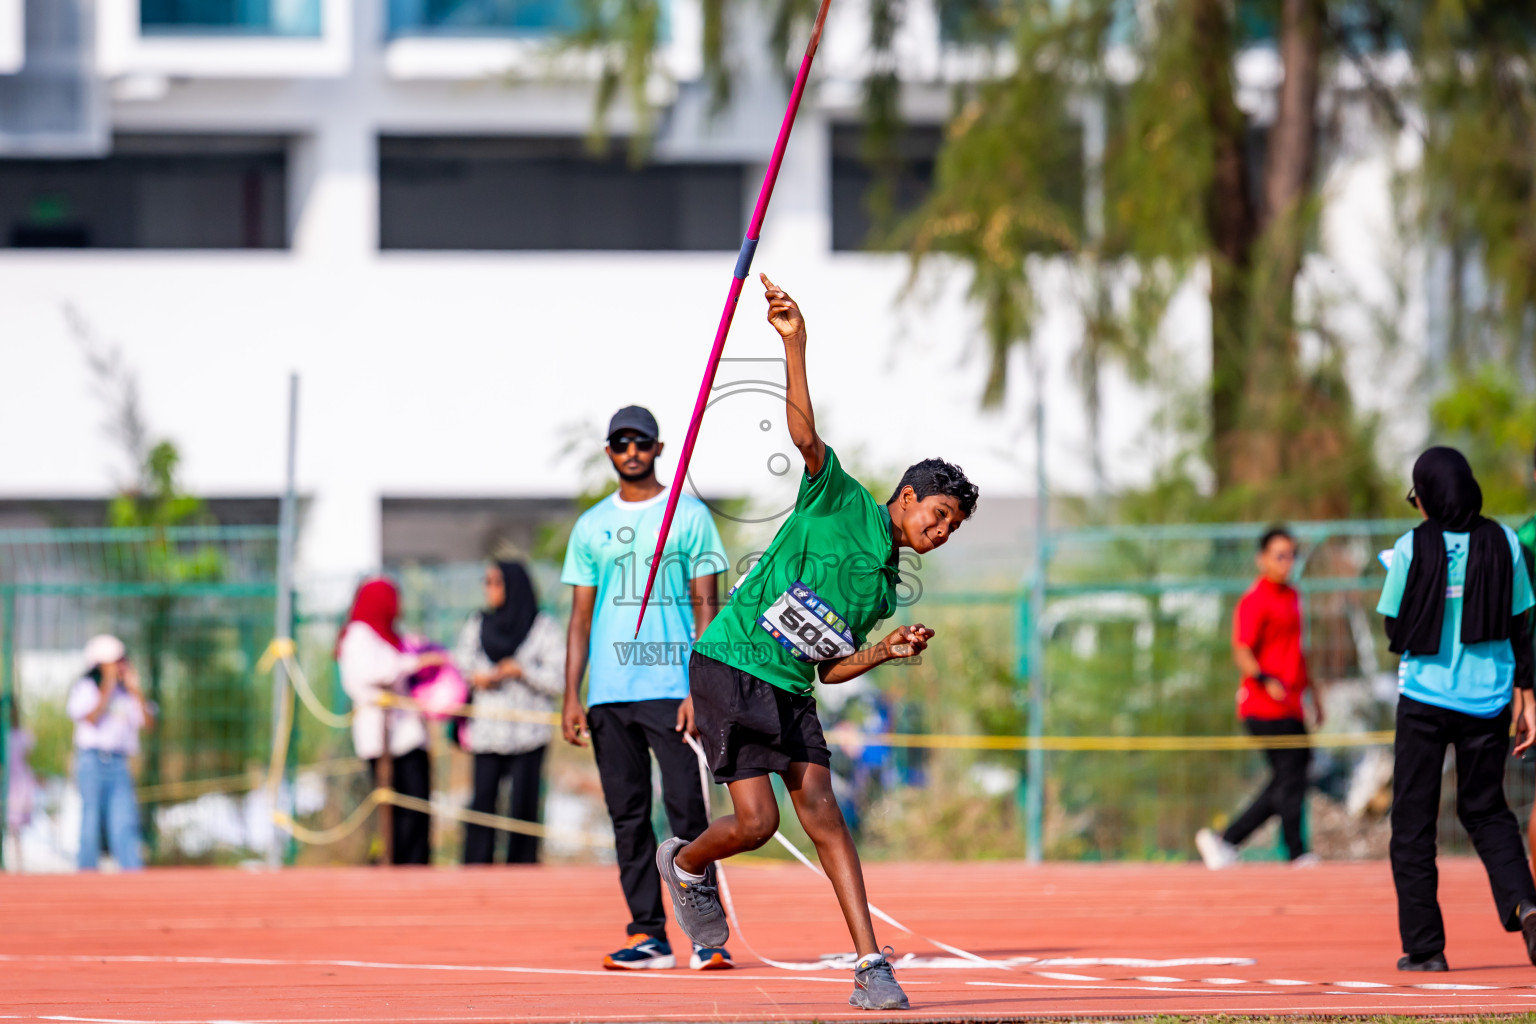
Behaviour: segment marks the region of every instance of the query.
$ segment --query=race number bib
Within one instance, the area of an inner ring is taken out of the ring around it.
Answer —
[[[799,661],[818,662],[845,657],[854,653],[856,649],[853,636],[842,616],[818,597],[814,591],[802,582],[797,581],[759,616],[758,625],[769,632]]]

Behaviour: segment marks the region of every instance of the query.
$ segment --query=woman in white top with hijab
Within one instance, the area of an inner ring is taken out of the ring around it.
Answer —
[[[376,577],[361,584],[338,640],[336,653],[342,686],[354,704],[352,731],[356,756],[369,761],[371,778],[378,780],[378,762],[383,753],[386,721],[392,758],[392,788],[400,794],[430,800],[431,773],[425,725],[416,710],[380,707],[379,698],[386,693],[404,696],[407,678],[427,666],[445,662],[443,653],[414,654],[406,652],[396,629],[399,606],[398,591],[390,580]],[[396,864],[428,864],[430,860],[430,816],[418,810],[392,809],[392,862]]]
[[[454,659],[474,688],[473,705],[477,712],[492,712],[471,717],[464,729],[465,747],[474,754],[472,811],[496,814],[500,787],[504,778],[510,783],[510,817],[532,823],[539,821],[542,767],[553,727],[543,722],[514,720],[515,713],[554,715],[554,699],[564,693],[565,633],[559,622],[540,611],[530,575],[522,564],[511,560],[487,564],[484,585],[486,608],[468,619],[459,637]],[[488,827],[467,823],[464,838],[464,863],[494,863],[496,832]],[[539,843],[536,836],[513,832],[508,835],[507,863],[536,863]],[[492,717],[495,712],[509,713],[504,718]]]

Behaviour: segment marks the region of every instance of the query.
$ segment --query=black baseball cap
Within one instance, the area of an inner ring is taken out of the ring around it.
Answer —
[[[613,415],[608,426],[607,437],[611,438],[622,430],[632,430],[641,434],[643,438],[654,440],[659,438],[659,427],[653,415],[643,407],[633,405],[622,408]]]

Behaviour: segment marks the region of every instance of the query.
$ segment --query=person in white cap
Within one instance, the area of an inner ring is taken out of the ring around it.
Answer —
[[[76,777],[82,799],[82,822],[77,864],[80,870],[95,870],[99,862],[103,824],[105,820],[108,848],[119,869],[134,870],[143,868],[139,816],[129,762],[139,751],[139,732],[152,724],[152,710],[140,687],[137,671],[129,661],[123,641],[105,634],[92,637],[85,646],[86,674],[74,684],[67,698],[67,713],[73,721]]]

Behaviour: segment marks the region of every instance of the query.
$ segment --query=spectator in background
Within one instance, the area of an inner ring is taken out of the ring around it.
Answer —
[[[463,727],[465,746],[474,756],[472,810],[495,815],[502,779],[510,780],[510,817],[532,823],[538,822],[542,768],[553,726],[545,723],[498,718],[478,713],[515,712],[553,715],[554,698],[564,693],[565,634],[557,620],[541,612],[528,569],[515,561],[498,561],[487,565],[484,582],[486,609],[470,617],[460,635],[454,659],[471,684],[475,714]],[[464,863],[487,864],[495,862],[496,830],[469,822],[464,829]],[[537,836],[510,832],[506,863],[536,863],[538,858]]]
[[[369,762],[371,778],[377,783],[387,722],[392,763],[392,788],[400,794],[430,800],[430,762],[425,725],[419,713],[412,709],[379,707],[379,698],[385,694],[405,695],[407,678],[428,665],[442,664],[447,658],[441,653],[412,654],[405,652],[396,628],[399,606],[398,592],[393,583],[379,577],[361,583],[338,640],[336,652],[341,683],[354,705],[352,732],[356,755]],[[392,810],[392,861],[396,864],[427,864],[430,860],[430,815],[397,807]]]
[[[1302,645],[1302,624],[1299,594],[1288,583],[1297,555],[1297,542],[1284,527],[1275,526],[1260,538],[1256,561],[1259,577],[1235,608],[1232,648],[1235,662],[1243,676],[1237,695],[1238,714],[1248,732],[1256,737],[1307,736],[1303,695],[1310,687],[1316,725],[1321,726],[1325,715],[1318,691],[1311,687]],[[1307,747],[1264,750],[1272,771],[1270,781],[1245,811],[1220,835],[1207,828],[1196,833],[1196,845],[1206,865],[1213,870],[1228,867],[1239,859],[1239,845],[1272,817],[1278,815],[1290,863],[1303,867],[1317,862],[1307,851],[1302,830],[1302,812],[1312,751]]]
[[[637,637],[638,589],[643,585],[668,498],[654,465],[665,450],[653,414],[639,406],[621,408],[610,420],[605,451],[619,479],[618,491],[588,509],[575,523],[566,552],[561,581],[572,586],[572,609],[568,627],[562,731],[566,743],[592,747],[605,799],[613,823],[620,882],[631,917],[626,945],[604,958],[605,969],[645,970],[675,967],[676,957],[666,936],[666,914],[655,860],[657,845],[652,818],[651,757],[657,760],[667,821],[676,836],[694,839],[710,825],[696,758],[685,739],[694,729],[687,663],[689,650],[718,611],[719,576],[727,564],[723,543],[706,505],[688,493],[681,494],[648,614]],[[694,945],[689,968],[708,971],[732,966],[726,949]],[[585,705],[581,696],[581,682],[590,666]]]
[[[1536,709],[1532,703],[1533,664],[1527,613],[1536,603],[1515,532],[1481,515],[1482,492],[1464,456],[1453,448],[1434,447],[1415,462],[1409,499],[1425,520],[1395,542],[1377,611],[1384,616],[1391,651],[1400,655],[1390,853],[1404,956],[1396,964],[1403,971],[1447,971],[1444,924],[1437,898],[1437,830],[1446,747],[1454,748],[1458,815],[1487,871],[1501,925],[1508,931],[1523,931],[1527,955],[1536,964],[1536,890],[1515,817],[1506,803],[1503,785],[1514,717],[1517,756],[1536,742]]]
[[[18,701],[13,698],[10,703],[10,716],[6,755],[7,800],[6,807],[6,837],[13,845],[13,855],[4,859],[18,871],[23,871],[21,833],[31,822],[36,800],[37,781],[29,763],[29,756],[35,745],[33,734],[21,726]]]
[[[72,685],[65,708],[73,721],[76,777],[82,800],[82,824],[77,863],[80,870],[96,870],[101,847],[102,827],[105,818],[108,849],[121,870],[137,870],[143,867],[139,814],[129,760],[139,753],[139,731],[152,725],[152,709],[142,693],[136,669],[128,660],[123,642],[114,636],[98,635],[88,641],[84,651],[88,669],[86,675]]]

